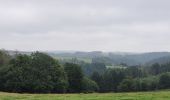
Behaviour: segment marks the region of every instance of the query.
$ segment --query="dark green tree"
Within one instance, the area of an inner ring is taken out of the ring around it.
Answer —
[[[83,80],[83,92],[88,93],[96,92],[100,89],[99,88],[96,82],[92,80],[87,77],[84,77]]]
[[[5,78],[6,79],[4,85],[6,91],[15,92],[29,92],[34,93],[32,92],[38,93],[42,93],[55,92],[59,93],[64,92],[66,92],[67,87],[68,83],[67,84],[67,79],[66,75],[64,71],[64,68],[59,65],[58,62],[49,56],[43,53],[35,52],[37,53],[33,53],[31,56],[18,54],[10,61],[9,67],[6,72],[1,73]]]
[[[64,66],[68,79],[69,87],[68,88],[68,92],[75,93],[77,93],[82,92],[83,86],[82,87],[83,83],[83,73],[81,67],[79,65],[71,63],[66,63]]]
[[[120,91],[126,92],[133,91],[134,90],[133,86],[133,82],[134,83],[132,78],[126,78],[119,84],[118,89]]]
[[[109,92],[112,91],[116,92],[119,90],[117,88],[120,83],[125,77],[125,72],[124,71],[126,70],[122,69],[118,69],[120,68],[116,69],[108,69],[104,74],[104,80],[105,88],[105,92]]]
[[[160,77],[159,83],[160,87],[160,88],[165,89],[166,89],[170,88],[170,73],[169,72],[167,73],[163,73]]]
[[[156,63],[152,65],[150,69],[150,70],[153,75],[157,75],[161,73],[161,66],[157,63]]]
[[[101,75],[97,72],[93,72],[92,76],[91,74],[91,79],[96,82],[99,88],[99,92],[104,92],[105,90],[105,85],[103,77],[103,75]]]
[[[27,87],[29,84],[27,86],[28,79],[30,79],[29,75],[30,75],[29,70],[31,62],[31,58],[30,56],[18,54],[17,56],[16,54],[16,57],[10,61],[9,69],[8,70],[5,76],[6,80],[5,87],[8,91],[17,92],[22,92],[27,91]]]
[[[43,53],[36,52],[31,55],[32,59],[31,68],[32,66],[32,71],[31,71],[33,76],[32,76],[34,80],[33,84],[34,88],[33,90],[36,92],[51,92],[49,91],[58,92],[65,92],[68,84],[67,82],[67,78],[65,74],[64,70],[58,63],[58,62],[51,57]]]

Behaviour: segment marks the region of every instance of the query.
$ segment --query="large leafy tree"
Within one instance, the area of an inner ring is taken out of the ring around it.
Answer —
[[[67,87],[68,83],[67,84],[67,79],[66,75],[64,71],[64,68],[58,64],[58,62],[51,57],[47,55],[42,53],[37,52],[32,54],[32,64],[31,66],[33,67],[33,71],[32,71],[34,75],[35,80],[34,84],[35,86],[34,90],[38,92],[40,91],[49,92],[49,91],[56,92],[66,92]]]
[[[36,52],[29,56],[27,55],[19,55],[21,54],[16,55],[16,57],[10,61],[10,67],[7,71],[6,76],[5,74],[6,80],[5,86],[8,91],[17,92],[36,92],[40,93],[40,92],[44,93],[51,92],[66,92],[67,84],[67,78],[64,71],[64,68],[59,65],[58,62],[49,56],[43,53]]]
[[[65,70],[68,77],[69,86],[68,91],[69,92],[73,92],[74,93],[78,92],[82,92],[83,86],[82,87],[83,83],[83,73],[81,67],[79,65],[71,63],[67,63],[63,66],[65,66]]]
[[[105,88],[105,81],[104,83],[103,75],[102,75],[97,72],[93,72],[92,76],[91,74],[91,79],[95,81],[99,87],[99,92],[104,92]]]
[[[115,91],[116,93],[117,89],[117,88],[120,83],[125,77],[125,71],[122,69],[108,69],[104,74],[104,83],[106,84],[105,87],[105,92],[111,91]]]
[[[25,55],[18,54],[20,55],[16,55],[16,57],[10,61],[10,63],[9,67],[5,76],[6,80],[5,87],[8,91],[16,92],[27,91],[27,86],[30,86],[26,84],[29,83],[28,80],[29,79],[30,79],[29,75],[30,76],[29,70],[30,71],[31,58],[29,56]]]

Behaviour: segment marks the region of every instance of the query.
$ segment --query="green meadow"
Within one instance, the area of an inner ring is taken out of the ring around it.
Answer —
[[[0,100],[170,100],[170,91],[160,91],[158,92],[148,92],[126,93],[99,93],[85,94],[81,93],[83,94],[25,94],[11,93],[7,93],[1,92],[0,95]]]

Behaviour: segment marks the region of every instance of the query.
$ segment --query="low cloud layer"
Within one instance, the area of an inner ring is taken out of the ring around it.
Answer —
[[[14,49],[23,50],[68,50],[91,51],[95,50],[99,51],[118,51],[137,52],[160,51],[170,51],[170,40],[169,42],[170,34],[170,15],[169,8],[170,0],[0,0],[0,48],[9,49],[16,50]]]

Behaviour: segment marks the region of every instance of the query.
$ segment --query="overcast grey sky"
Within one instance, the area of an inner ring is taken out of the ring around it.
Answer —
[[[170,51],[170,0],[0,0],[0,48],[16,50],[67,50],[90,51],[116,51],[137,52],[160,51]]]

